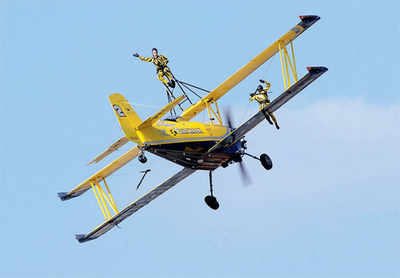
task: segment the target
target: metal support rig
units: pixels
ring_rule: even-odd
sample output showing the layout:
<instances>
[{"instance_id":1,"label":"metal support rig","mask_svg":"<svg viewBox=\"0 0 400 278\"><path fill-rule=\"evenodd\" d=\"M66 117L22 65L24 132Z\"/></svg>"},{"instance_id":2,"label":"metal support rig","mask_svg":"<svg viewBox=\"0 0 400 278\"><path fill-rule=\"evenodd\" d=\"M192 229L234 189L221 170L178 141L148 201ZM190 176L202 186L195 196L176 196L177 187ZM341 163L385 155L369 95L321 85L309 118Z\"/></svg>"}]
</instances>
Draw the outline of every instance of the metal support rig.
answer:
<instances>
[{"instance_id":1,"label":"metal support rig","mask_svg":"<svg viewBox=\"0 0 400 278\"><path fill-rule=\"evenodd\" d=\"M178 106L182 112L185 110L182 105L186 102L189 102L191 106L193 103L188 94L189 92L200 99L202 99L202 96L198 93L201 93L198 91L209 93L210 91L199 87L180 80L176 79L174 75L171 73L178 87L181 92L185 97L183 101L178 104ZM174 94L174 89L172 89L166 85L164 84L165 85L168 102L172 102L176 98ZM173 108L170 112L170 114L172 118L176 118L177 114L175 108ZM186 89L187 91L184 90ZM219 115L219 110L218 113Z\"/></svg>"}]
</instances>

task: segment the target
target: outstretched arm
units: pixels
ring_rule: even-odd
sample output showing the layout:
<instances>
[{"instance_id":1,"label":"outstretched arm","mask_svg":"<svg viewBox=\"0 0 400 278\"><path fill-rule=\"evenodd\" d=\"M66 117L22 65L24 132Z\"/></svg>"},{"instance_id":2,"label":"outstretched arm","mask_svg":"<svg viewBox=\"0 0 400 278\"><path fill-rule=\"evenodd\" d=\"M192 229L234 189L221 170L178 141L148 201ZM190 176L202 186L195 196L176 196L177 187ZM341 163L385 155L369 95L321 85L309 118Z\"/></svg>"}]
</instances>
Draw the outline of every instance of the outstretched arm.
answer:
<instances>
[{"instance_id":1,"label":"outstretched arm","mask_svg":"<svg viewBox=\"0 0 400 278\"><path fill-rule=\"evenodd\" d=\"M139 55L138 58L142 60L142 61L151 62L152 62L152 60L154 59L150 58L143 57Z\"/></svg>"},{"instance_id":2,"label":"outstretched arm","mask_svg":"<svg viewBox=\"0 0 400 278\"><path fill-rule=\"evenodd\" d=\"M153 59L152 58L148 58L140 56L138 53L134 53L133 56L136 57L137 57L143 61L150 62L152 62Z\"/></svg>"}]
</instances>

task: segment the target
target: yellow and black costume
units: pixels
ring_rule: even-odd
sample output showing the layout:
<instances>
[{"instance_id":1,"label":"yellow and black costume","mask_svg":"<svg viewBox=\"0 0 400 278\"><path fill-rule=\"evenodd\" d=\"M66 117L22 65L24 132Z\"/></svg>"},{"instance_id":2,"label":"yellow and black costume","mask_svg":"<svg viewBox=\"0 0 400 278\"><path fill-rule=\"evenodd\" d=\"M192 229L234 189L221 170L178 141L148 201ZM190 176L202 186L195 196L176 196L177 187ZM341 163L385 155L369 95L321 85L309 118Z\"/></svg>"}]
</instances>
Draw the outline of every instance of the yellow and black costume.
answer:
<instances>
[{"instance_id":1,"label":"yellow and black costume","mask_svg":"<svg viewBox=\"0 0 400 278\"><path fill-rule=\"evenodd\" d=\"M159 55L155 57L148 58L138 55L139 58L143 61L149 62L153 63L156 67L157 78L166 85L168 85L173 88L175 87L175 83L173 77L169 68L167 65L168 63L168 58L163 55ZM168 81L163 77L165 76L167 77L169 81Z\"/></svg>"},{"instance_id":2,"label":"yellow and black costume","mask_svg":"<svg viewBox=\"0 0 400 278\"><path fill-rule=\"evenodd\" d=\"M270 102L268 95L268 89L269 91L271 85L270 83L263 80L260 80L260 82L265 84L265 85L264 89L260 84L257 88L256 93L254 93L250 94L250 101L252 101L256 100L260 105L260 110L263 111L263 109L267 107ZM277 122L276 118L272 112L267 114L269 114L269 117L268 115L264 113L264 114L266 118L270 124L274 123L277 129L279 129L280 128ZM270 118L272 118L272 123Z\"/></svg>"}]
</instances>

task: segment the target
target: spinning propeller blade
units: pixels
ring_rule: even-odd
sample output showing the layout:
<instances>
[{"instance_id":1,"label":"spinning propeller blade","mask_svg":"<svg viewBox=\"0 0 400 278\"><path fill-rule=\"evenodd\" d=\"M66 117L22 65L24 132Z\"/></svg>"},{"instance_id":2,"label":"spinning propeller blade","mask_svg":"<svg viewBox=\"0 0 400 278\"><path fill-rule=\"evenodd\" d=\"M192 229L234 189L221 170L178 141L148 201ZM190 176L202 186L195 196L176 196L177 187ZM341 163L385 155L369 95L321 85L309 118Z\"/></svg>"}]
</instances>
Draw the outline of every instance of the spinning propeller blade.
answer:
<instances>
[{"instance_id":1,"label":"spinning propeller blade","mask_svg":"<svg viewBox=\"0 0 400 278\"><path fill-rule=\"evenodd\" d=\"M251 184L252 182L249 174L248 173L247 169L243 163L243 161L241 162L239 162L239 166L242 182L244 186L247 186Z\"/></svg>"},{"instance_id":2,"label":"spinning propeller blade","mask_svg":"<svg viewBox=\"0 0 400 278\"><path fill-rule=\"evenodd\" d=\"M240 160L239 164L239 168L242 181L243 185L246 186L251 184L251 179L245 166L244 165L242 160ZM234 121L232 116L230 108L228 108L224 110L225 120L226 124L230 130L234 130L234 126L233 125Z\"/></svg>"},{"instance_id":3,"label":"spinning propeller blade","mask_svg":"<svg viewBox=\"0 0 400 278\"><path fill-rule=\"evenodd\" d=\"M224 110L224 112L226 124L230 129L231 130L235 129L234 128L233 125L233 121L230 108L228 108Z\"/></svg>"}]
</instances>

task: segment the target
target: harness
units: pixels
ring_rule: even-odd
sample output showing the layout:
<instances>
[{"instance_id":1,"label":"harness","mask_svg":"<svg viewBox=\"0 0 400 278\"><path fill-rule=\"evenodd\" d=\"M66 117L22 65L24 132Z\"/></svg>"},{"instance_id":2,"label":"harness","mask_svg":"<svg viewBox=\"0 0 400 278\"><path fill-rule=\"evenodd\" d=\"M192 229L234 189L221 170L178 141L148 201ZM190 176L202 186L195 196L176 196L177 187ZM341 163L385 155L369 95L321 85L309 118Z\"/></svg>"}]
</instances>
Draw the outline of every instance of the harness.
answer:
<instances>
[{"instance_id":1,"label":"harness","mask_svg":"<svg viewBox=\"0 0 400 278\"><path fill-rule=\"evenodd\" d=\"M156 72L162 71L163 72L166 66L164 59L162 56L158 56L157 58L153 58L153 63L156 67Z\"/></svg>"}]
</instances>

